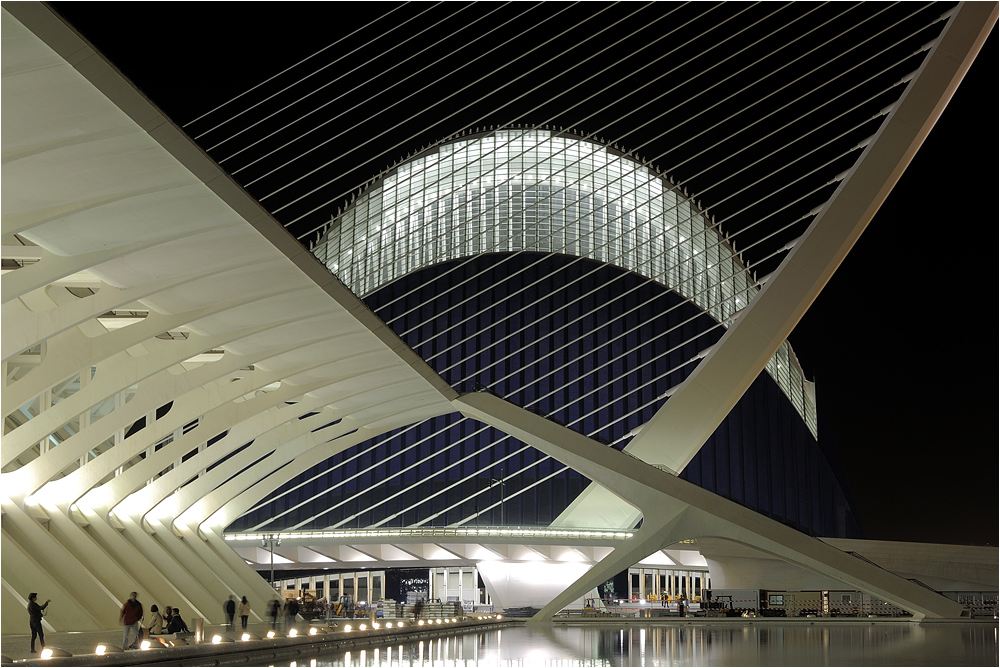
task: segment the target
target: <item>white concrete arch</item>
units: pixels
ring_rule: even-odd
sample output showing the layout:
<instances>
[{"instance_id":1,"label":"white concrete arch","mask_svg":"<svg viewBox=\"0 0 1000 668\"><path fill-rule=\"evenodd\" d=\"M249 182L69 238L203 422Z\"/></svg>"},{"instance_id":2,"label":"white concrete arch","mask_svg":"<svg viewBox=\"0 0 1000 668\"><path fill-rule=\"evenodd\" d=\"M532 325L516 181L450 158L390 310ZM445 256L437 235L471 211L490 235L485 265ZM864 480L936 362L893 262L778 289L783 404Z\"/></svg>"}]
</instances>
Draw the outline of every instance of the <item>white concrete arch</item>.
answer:
<instances>
[{"instance_id":1,"label":"white concrete arch","mask_svg":"<svg viewBox=\"0 0 1000 668\"><path fill-rule=\"evenodd\" d=\"M3 276L5 370L23 367L22 351L35 350L34 366L9 375L3 399L6 416L20 410L3 439L4 586L6 592L48 587L81 613L48 618L56 630L115 627L122 598L131 590L215 622L221 618L220 601L230 594L269 596L270 588L220 539L212 543L215 522L242 504L252 504L284 481L335 451L387 429L450 411L453 391L197 147L43 5L30 3L3 13L5 133L18 138L5 144L3 235L35 260ZM98 319L113 309L141 312L145 319L108 332ZM198 361L205 350L221 350L221 359ZM126 439L124 431L143 418L146 425Z\"/></svg>"},{"instance_id":2,"label":"white concrete arch","mask_svg":"<svg viewBox=\"0 0 1000 668\"><path fill-rule=\"evenodd\" d=\"M645 512L643 526L626 545L618 546L543 611L545 617L589 587L680 538L706 535L736 541L868 591L923 616L950 617L961 612L940 596L685 482L661 470L482 393L460 397L333 275L102 57L41 3L12 3L2 8L4 124L4 245L28 244L22 252L36 260L3 275L3 316L18 321L4 345L5 419L30 401L38 410L6 422L2 449L3 631L20 631L24 590L49 590L66 602L48 621L55 630L113 629L124 594L136 589L147 602L180 603L187 613L221 622L221 601L230 594L269 598L273 591L222 538L222 529L277 488L333 454L398 427L460 409L552 455L624 497L626 504ZM815 241L804 240L701 366L642 435L645 460L676 470L700 446L699 435L760 370L843 257L934 120L996 17L996 4L963 4L911 88L840 193L852 204L838 212L836 199L817 220ZM144 321L109 333L95 320L109 309L132 308L149 313ZM90 421L91 408L127 393L125 399ZM222 358L208 363L189 361L209 349L222 349ZM67 284L97 288L91 296L69 295ZM127 439L124 431L144 417L147 425ZM28 374L25 351L39 351ZM169 413L156 421L156 409L173 402ZM55 446L49 436L62 428L65 438ZM79 389L66 388L79 375Z\"/></svg>"}]
</instances>

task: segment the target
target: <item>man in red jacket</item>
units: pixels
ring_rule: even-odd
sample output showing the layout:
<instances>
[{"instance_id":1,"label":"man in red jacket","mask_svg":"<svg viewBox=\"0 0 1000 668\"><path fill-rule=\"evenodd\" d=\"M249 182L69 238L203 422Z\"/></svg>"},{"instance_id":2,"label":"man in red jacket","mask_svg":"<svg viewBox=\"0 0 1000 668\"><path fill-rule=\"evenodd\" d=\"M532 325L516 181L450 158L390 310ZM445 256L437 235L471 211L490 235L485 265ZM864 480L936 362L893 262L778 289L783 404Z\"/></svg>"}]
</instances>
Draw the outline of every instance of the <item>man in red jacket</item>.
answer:
<instances>
[{"instance_id":1,"label":"man in red jacket","mask_svg":"<svg viewBox=\"0 0 1000 668\"><path fill-rule=\"evenodd\" d=\"M123 626L123 635L122 650L138 649L141 636L140 629L140 625L144 615L142 604L137 599L137 592L131 592L129 598L123 605L118 619ZM129 642L131 631L135 631L135 639Z\"/></svg>"}]
</instances>

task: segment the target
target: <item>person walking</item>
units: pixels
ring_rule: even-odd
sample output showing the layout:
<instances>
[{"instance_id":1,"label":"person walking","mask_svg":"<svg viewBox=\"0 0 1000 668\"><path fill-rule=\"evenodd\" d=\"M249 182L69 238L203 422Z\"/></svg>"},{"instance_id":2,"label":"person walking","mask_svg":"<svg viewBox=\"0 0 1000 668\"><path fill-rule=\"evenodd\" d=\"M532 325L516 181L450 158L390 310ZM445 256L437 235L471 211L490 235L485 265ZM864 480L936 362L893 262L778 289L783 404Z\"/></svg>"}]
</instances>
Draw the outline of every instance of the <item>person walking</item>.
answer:
<instances>
[{"instance_id":1,"label":"person walking","mask_svg":"<svg viewBox=\"0 0 1000 668\"><path fill-rule=\"evenodd\" d=\"M281 610L281 603L276 596L270 603L270 615L272 620L271 629L277 631L278 618Z\"/></svg>"},{"instance_id":2,"label":"person walking","mask_svg":"<svg viewBox=\"0 0 1000 668\"><path fill-rule=\"evenodd\" d=\"M123 636L122 647L123 651L129 649L138 649L141 637L140 624L144 615L142 604L137 599L137 592L132 591L128 599L123 605L119 615L119 621L123 628ZM134 640L129 641L133 630L135 634Z\"/></svg>"},{"instance_id":3,"label":"person walking","mask_svg":"<svg viewBox=\"0 0 1000 668\"><path fill-rule=\"evenodd\" d=\"M224 605L226 617L226 630L230 631L234 630L234 619L236 612L236 603L234 599L234 596L230 595Z\"/></svg>"},{"instance_id":4,"label":"person walking","mask_svg":"<svg viewBox=\"0 0 1000 668\"><path fill-rule=\"evenodd\" d=\"M29 594L27 608L29 616L29 624L31 632L30 649L30 653L36 653L35 646L36 636L38 639L41 651L45 649L45 643L42 622L44 611L50 602L48 598L42 606L37 603L37 593L33 592Z\"/></svg>"},{"instance_id":5,"label":"person walking","mask_svg":"<svg viewBox=\"0 0 1000 668\"><path fill-rule=\"evenodd\" d=\"M241 618L242 630L246 631L251 607L246 596L244 595L239 606L239 614Z\"/></svg>"},{"instance_id":6,"label":"person walking","mask_svg":"<svg viewBox=\"0 0 1000 668\"><path fill-rule=\"evenodd\" d=\"M296 626L297 618L300 607L297 599L293 598L288 600L285 607L286 623L286 632Z\"/></svg>"}]
</instances>

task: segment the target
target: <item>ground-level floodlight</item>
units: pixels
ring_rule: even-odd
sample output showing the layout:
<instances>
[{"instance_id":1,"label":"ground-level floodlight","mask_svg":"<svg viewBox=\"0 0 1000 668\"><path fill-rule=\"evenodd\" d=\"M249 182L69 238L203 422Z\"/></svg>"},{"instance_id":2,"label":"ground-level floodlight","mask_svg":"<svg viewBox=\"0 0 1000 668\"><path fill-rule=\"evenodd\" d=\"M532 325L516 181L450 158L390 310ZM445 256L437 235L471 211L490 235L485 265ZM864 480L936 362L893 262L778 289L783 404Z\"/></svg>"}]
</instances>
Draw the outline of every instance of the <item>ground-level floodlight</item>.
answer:
<instances>
[{"instance_id":1,"label":"ground-level floodlight","mask_svg":"<svg viewBox=\"0 0 1000 668\"><path fill-rule=\"evenodd\" d=\"M56 647L47 647L41 651L40 658L47 660L54 658L68 658L73 656L70 652Z\"/></svg>"},{"instance_id":2,"label":"ground-level floodlight","mask_svg":"<svg viewBox=\"0 0 1000 668\"><path fill-rule=\"evenodd\" d=\"M112 643L101 643L96 646L95 650L95 654L102 656L107 654L116 653L122 653L123 651L120 647Z\"/></svg>"}]
</instances>

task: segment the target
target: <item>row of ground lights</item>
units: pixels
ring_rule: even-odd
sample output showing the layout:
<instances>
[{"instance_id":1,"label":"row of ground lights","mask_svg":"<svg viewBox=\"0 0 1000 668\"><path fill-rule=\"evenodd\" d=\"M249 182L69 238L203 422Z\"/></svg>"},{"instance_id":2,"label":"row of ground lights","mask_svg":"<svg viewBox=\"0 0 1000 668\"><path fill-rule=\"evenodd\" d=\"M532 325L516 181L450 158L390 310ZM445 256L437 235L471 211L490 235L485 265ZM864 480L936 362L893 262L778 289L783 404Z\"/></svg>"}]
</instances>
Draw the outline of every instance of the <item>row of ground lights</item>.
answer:
<instances>
[{"instance_id":1,"label":"row of ground lights","mask_svg":"<svg viewBox=\"0 0 1000 668\"><path fill-rule=\"evenodd\" d=\"M298 632L294 628L289 630L287 636L270 629L264 637L255 634L245 633L241 635L240 640L245 642L286 637L298 637ZM187 643L176 643L172 640L167 638L153 638L143 640L140 644L140 650L150 650L156 642L161 647L172 647ZM54 658L67 658L73 656L69 652L56 648L45 648L41 653L40 658L47 660ZM120 653L124 651L113 645L98 644L95 650L95 655L103 655L113 653ZM458 622L457 618L430 620L417 620L417 626L431 626ZM377 622L372 622L371 629L376 630L383 628L405 628L405 622L400 621L395 623L387 621L384 625ZM211 644L219 644L235 642L231 637L216 634L211 637ZM502 615L477 616L476 620L502 619ZM305 636L315 636L319 634L319 628L311 627ZM344 633L353 631L352 625L348 624L343 628ZM362 623L358 627L359 632L368 630L368 626Z\"/></svg>"}]
</instances>

